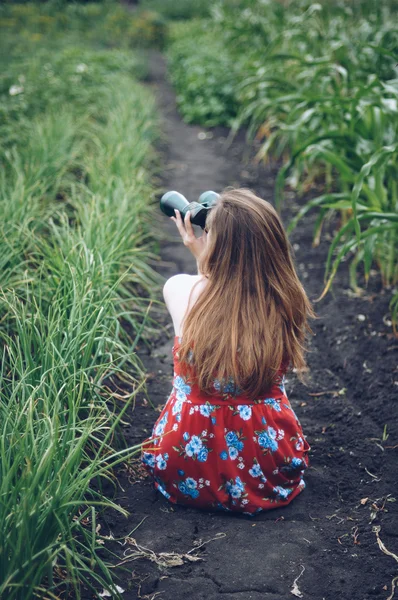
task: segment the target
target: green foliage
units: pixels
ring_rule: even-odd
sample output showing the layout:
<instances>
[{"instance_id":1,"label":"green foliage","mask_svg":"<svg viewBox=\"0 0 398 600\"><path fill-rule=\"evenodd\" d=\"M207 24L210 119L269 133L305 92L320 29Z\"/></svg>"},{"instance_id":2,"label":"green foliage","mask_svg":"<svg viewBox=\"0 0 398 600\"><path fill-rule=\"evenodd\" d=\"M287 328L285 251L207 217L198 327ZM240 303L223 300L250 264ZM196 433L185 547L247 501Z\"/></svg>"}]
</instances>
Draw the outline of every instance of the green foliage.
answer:
<instances>
[{"instance_id":1,"label":"green foliage","mask_svg":"<svg viewBox=\"0 0 398 600\"><path fill-rule=\"evenodd\" d=\"M147 47L154 46L162 48L164 44L166 36L166 23L162 15L158 12L146 9L138 11L132 21L127 34L134 40L134 45L138 47Z\"/></svg>"},{"instance_id":2,"label":"green foliage","mask_svg":"<svg viewBox=\"0 0 398 600\"><path fill-rule=\"evenodd\" d=\"M39 4L30 2L25 4L0 4L0 30L6 38L13 34L10 42L17 45L13 54L17 54L18 48L25 49L27 44L32 44L38 47L44 41L48 50L53 43L58 48L61 34L63 44L79 46L84 41L96 46L106 48L142 48L150 45L161 46L164 40L166 30L164 20L160 14L151 10L132 11L121 4L111 0L100 3L94 3L90 2L85 4L56 2L46 2Z\"/></svg>"},{"instance_id":3,"label":"green foliage","mask_svg":"<svg viewBox=\"0 0 398 600\"><path fill-rule=\"evenodd\" d=\"M229 123L234 133L240 126L248 126L248 134L261 142L258 158L263 160L282 159L283 163L276 186L276 203L280 205L286 183L302 192L308 191L315 182L324 182L325 194L309 203L292 223L292 228L308 210L314 208L319 211L314 239L319 239L323 221L331 212L340 211L344 225L331 247L325 279L325 293L329 288L343 256L352 256L351 285L358 290L357 267L362 264L366 282L374 263L379 267L385 287L398 284L398 244L396 215L398 211L397 183L398 179L398 157L395 144L398 138L398 82L396 70L398 39L393 0L382 0L376 4L367 0L349 3L343 1L314 3L309 0L295 0L283 4L272 0L254 3L249 0L220 0L214 4L211 19L202 21L194 33L193 24L174 28L169 51L171 74L184 118L206 125ZM218 95L218 85L210 78L214 71L226 88L231 85L231 93L226 99ZM201 111L193 111L194 101L186 92L189 87L201 98ZM393 300L392 308L396 317L397 302Z\"/></svg>"},{"instance_id":4,"label":"green foliage","mask_svg":"<svg viewBox=\"0 0 398 600\"><path fill-rule=\"evenodd\" d=\"M199 17L205 17L209 16L210 8L212 4L212 0L141 0L140 6L146 9L152 10L160 14L168 20L184 20Z\"/></svg>"},{"instance_id":5,"label":"green foliage","mask_svg":"<svg viewBox=\"0 0 398 600\"><path fill-rule=\"evenodd\" d=\"M18 56L13 62L2 65L2 77L0 81L0 134L4 144L18 142L21 131L15 128L15 119L19 120L22 127L38 114L73 105L74 114L79 115L90 111L95 114L101 98L105 99L109 89L118 85L121 73L138 77L146 74L146 69L141 59L126 51L118 49L94 49L80 45L60 48L50 55L45 44L41 44L35 53Z\"/></svg>"},{"instance_id":6,"label":"green foliage","mask_svg":"<svg viewBox=\"0 0 398 600\"><path fill-rule=\"evenodd\" d=\"M20 35L2 22L1 48L2 76L0 83L0 345L2 349L0 372L0 597L15 600L58 597L60 585L66 595L81 598L80 585L103 587L119 599L104 552L103 540L97 530L97 511L110 506L124 516L126 512L101 493L101 480L112 481L112 467L138 453L139 447L125 448L117 425L146 379L135 349L144 328L150 330L148 311L159 278L146 263L155 259L150 229L152 189L149 176L151 145L156 135L154 100L133 78L143 70L129 51L90 41L101 37L98 31L79 36L79 44L74 47L75 31L49 31L36 40L29 25L34 6L13 7L13 13L26 20Z\"/></svg>"},{"instance_id":7,"label":"green foliage","mask_svg":"<svg viewBox=\"0 0 398 600\"><path fill-rule=\"evenodd\" d=\"M169 53L170 77L177 90L177 102L185 121L189 123L195 122L208 126L220 124L230 125L237 112L238 104L235 95L235 87L238 81L233 61L228 52L224 49L222 41L215 36L211 27L199 20L195 20L186 25L174 25L171 31L172 44Z\"/></svg>"}]
</instances>

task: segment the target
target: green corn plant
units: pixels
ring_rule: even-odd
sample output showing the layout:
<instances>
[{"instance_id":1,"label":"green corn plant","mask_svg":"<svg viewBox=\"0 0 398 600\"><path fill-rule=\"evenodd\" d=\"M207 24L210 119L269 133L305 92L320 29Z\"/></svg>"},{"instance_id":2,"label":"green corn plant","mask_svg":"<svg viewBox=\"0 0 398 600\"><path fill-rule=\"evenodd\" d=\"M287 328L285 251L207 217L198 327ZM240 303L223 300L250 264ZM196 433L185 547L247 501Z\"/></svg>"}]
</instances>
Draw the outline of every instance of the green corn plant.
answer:
<instances>
[{"instance_id":1,"label":"green corn plant","mask_svg":"<svg viewBox=\"0 0 398 600\"><path fill-rule=\"evenodd\" d=\"M288 3L269 2L253 3L248 0L220 0L213 5L211 20L173 27L169 53L171 76L178 92L181 111L192 120L209 125L226 122L231 126L231 139L242 126L247 127L247 136L260 142L256 160L277 160L283 163L277 178L275 196L277 208L281 206L286 183L302 194L322 184L324 193L308 202L292 221L289 232L311 208L318 211L314 234L314 243L319 243L323 224L333 214L339 215L342 227L331 246L325 276L325 293L329 290L342 258L350 256L350 286L358 290L358 267L362 265L366 285L373 266L378 266L384 287L393 287L397 280L396 216L397 210L397 164L395 146L398 135L398 89L396 75L398 32L394 24L394 2L383 0L376 5L367 0L348 4L342 1L313 3L307 0L294 0ZM217 88L212 80L221 54L232 67L223 69L223 85L226 72L233 87L232 99L221 99L222 106L214 104ZM201 111L189 113L192 105L185 91L199 86L207 92L201 95ZM395 328L396 303L394 294L391 304Z\"/></svg>"}]
</instances>

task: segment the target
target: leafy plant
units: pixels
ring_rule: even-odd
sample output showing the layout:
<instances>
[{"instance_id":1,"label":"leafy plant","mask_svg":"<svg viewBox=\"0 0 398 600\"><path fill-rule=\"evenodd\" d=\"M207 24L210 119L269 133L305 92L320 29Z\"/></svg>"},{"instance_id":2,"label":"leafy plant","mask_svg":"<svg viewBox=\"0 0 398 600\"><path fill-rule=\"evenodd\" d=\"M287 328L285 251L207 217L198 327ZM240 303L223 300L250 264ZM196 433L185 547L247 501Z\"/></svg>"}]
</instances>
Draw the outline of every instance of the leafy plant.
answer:
<instances>
[{"instance_id":1,"label":"leafy plant","mask_svg":"<svg viewBox=\"0 0 398 600\"><path fill-rule=\"evenodd\" d=\"M171 34L173 42L169 52L169 63L171 80L177 90L177 103L182 113L184 120L189 123L193 122L208 126L220 124L225 125L230 125L238 110L238 105L235 96L235 86L238 80L235 71L235 67L231 58L224 48L222 41L213 35L213 31L199 21L194 20L187 25L176 24L172 27Z\"/></svg>"},{"instance_id":2,"label":"leafy plant","mask_svg":"<svg viewBox=\"0 0 398 600\"><path fill-rule=\"evenodd\" d=\"M394 2L383 0L376 5L368 0L348 4L342 1L313 3L308 0L293 0L288 3L268 1L254 3L249 0L220 0L213 5L211 20L201 21L194 31L193 23L178 26L173 32L170 51L170 67L182 113L186 119L208 125L229 124L233 133L243 126L247 127L248 135L260 141L259 160L282 160L276 187L276 205L280 206L287 183L301 194L310 190L314 184L323 184L325 193L307 203L292 222L290 231L310 209L319 210L313 239L318 243L324 221L330 214L339 212L343 226L331 245L325 277L325 293L329 289L343 256L351 256L350 278L352 287L359 290L357 267L362 264L366 284L374 264L381 271L382 285L394 288L398 281L397 214L397 181L398 87L396 74L398 31L394 24ZM231 84L231 96L218 98L219 102L213 111L213 103L218 87L211 77L213 71L224 85ZM195 100L186 92L190 87L200 100L202 110L194 112ZM395 323L397 316L397 298L394 294L391 306Z\"/></svg>"},{"instance_id":3,"label":"leafy plant","mask_svg":"<svg viewBox=\"0 0 398 600\"><path fill-rule=\"evenodd\" d=\"M205 17L209 16L211 4L213 3L209 0L141 0L140 5L142 8L157 12L165 18L169 20L183 20L192 19L198 17Z\"/></svg>"}]
</instances>

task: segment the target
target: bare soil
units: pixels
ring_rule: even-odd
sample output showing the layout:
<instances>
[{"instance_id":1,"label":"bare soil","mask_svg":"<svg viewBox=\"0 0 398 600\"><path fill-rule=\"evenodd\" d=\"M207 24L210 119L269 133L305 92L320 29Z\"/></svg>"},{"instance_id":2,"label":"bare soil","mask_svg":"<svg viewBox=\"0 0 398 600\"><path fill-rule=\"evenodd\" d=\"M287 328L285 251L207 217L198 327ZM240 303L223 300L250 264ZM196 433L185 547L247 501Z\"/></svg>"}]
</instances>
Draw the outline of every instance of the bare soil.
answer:
<instances>
[{"instance_id":1,"label":"bare soil","mask_svg":"<svg viewBox=\"0 0 398 600\"><path fill-rule=\"evenodd\" d=\"M307 488L290 506L260 514L254 518L238 515L205 512L171 504L157 492L137 462L122 466L117 473L119 487L115 500L131 513L128 519L108 513L103 517L101 534L129 539L123 544L111 541L107 546L122 560L135 553L136 560L129 560L116 569L125 600L149 599L166 600L278 600L296 597L317 600L372 600L392 598L392 579L398 575L397 559L384 553L378 544L377 535L389 551L398 555L398 387L397 348L388 314L389 293L382 290L378 276L372 278L363 297L353 296L348 287L348 268L343 264L331 292L315 306L319 319L312 323L313 332L308 359L312 379L307 387L298 382L293 373L288 373L287 392L312 448L306 479ZM231 145L226 144L227 131L218 128L210 130L184 124L177 112L174 93L166 80L164 59L158 54L153 54L150 85L156 93L163 118L164 141L162 151L165 168L162 177L164 189L177 189L193 200L205 189L221 190L229 185L251 188L262 197L272 202L276 168L253 165L253 147L246 143L242 133ZM128 443L134 445L146 438L171 389L173 330L165 309L159 317L166 329L161 329L150 350L142 343L139 352L149 374L149 401L141 395L124 431ZM316 214L310 214L291 235L297 269L311 301L321 294L328 243L324 238L318 247L312 248L312 237ZM154 225L160 236L161 259L156 269L166 278L178 272L195 273L195 262L182 244L174 224L160 213ZM290 192L282 216L286 226L303 201ZM159 554L173 552L180 566L164 565L170 558ZM131 539L148 550L137 557L137 549ZM331 222L329 232L339 224Z\"/></svg>"}]
</instances>

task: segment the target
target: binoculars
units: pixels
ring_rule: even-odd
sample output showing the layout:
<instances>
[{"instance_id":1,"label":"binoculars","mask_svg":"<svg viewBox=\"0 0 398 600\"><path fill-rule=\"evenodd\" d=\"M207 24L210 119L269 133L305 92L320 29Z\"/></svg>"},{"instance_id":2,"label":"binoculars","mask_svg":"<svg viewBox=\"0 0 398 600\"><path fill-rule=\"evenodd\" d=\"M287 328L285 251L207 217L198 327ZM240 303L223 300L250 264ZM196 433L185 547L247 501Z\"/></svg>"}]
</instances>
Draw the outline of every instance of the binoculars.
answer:
<instances>
[{"instance_id":1,"label":"binoculars","mask_svg":"<svg viewBox=\"0 0 398 600\"><path fill-rule=\"evenodd\" d=\"M160 200L160 208L164 214L170 217L175 215L174 210L176 209L180 211L183 220L185 217L187 212L190 211L191 219L191 223L199 226L203 229L205 228L206 218L209 210L214 207L220 195L213 191L207 191L201 194L198 201L189 202L182 194L176 191L170 191L165 193Z\"/></svg>"}]
</instances>

